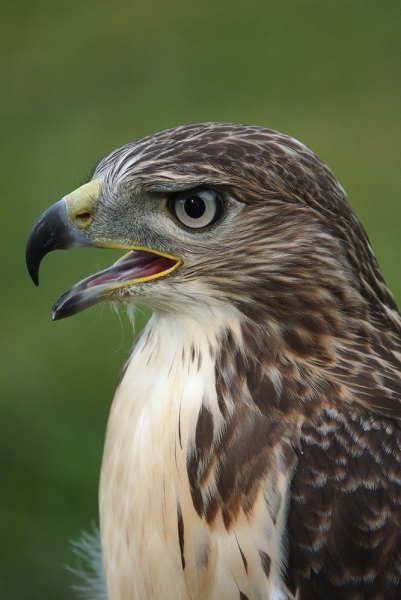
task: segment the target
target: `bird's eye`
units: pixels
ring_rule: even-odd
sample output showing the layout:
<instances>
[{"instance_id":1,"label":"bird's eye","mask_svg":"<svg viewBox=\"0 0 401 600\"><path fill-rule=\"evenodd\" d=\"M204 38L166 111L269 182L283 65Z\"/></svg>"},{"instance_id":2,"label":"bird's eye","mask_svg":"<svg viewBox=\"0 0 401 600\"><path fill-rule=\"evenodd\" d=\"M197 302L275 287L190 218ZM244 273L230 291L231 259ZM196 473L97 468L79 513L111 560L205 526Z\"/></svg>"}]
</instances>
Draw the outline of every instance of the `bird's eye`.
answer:
<instances>
[{"instance_id":1,"label":"bird's eye","mask_svg":"<svg viewBox=\"0 0 401 600\"><path fill-rule=\"evenodd\" d=\"M195 189L179 193L172 202L172 208L174 213L178 220L186 226L193 229L203 228L216 222L220 217L222 213L222 200L219 194L211 189L197 188Z\"/></svg>"}]
</instances>

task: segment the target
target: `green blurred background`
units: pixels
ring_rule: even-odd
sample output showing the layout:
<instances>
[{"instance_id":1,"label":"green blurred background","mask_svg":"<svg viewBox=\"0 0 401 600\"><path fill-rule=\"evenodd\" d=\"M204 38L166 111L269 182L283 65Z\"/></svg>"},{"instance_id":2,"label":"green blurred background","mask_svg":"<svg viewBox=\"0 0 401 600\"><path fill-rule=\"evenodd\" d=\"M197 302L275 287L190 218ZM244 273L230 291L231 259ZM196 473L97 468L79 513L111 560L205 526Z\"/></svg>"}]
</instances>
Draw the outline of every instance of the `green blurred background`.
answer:
<instances>
[{"instance_id":1,"label":"green blurred background","mask_svg":"<svg viewBox=\"0 0 401 600\"><path fill-rule=\"evenodd\" d=\"M43 263L39 290L30 282L24 266L24 247L30 228L44 209L80 184L96 160L126 142L178 124L210 120L255 124L278 129L301 140L327 162L348 192L350 202L366 227L389 286L401 303L400 172L401 144L401 1L221 1L165 0L153 1L35 0L2 3L0 19L1 69L1 168L0 186L2 286L1 292L0 507L0 600L65 600L75 597L68 585L75 579L62 565L75 562L68 544L97 517L97 486L107 414L120 368L134 337L123 310L118 315L108 307L97 307L64 321L51 323L50 306L71 284L116 260L113 252L92 250L50 254Z\"/></svg>"}]
</instances>

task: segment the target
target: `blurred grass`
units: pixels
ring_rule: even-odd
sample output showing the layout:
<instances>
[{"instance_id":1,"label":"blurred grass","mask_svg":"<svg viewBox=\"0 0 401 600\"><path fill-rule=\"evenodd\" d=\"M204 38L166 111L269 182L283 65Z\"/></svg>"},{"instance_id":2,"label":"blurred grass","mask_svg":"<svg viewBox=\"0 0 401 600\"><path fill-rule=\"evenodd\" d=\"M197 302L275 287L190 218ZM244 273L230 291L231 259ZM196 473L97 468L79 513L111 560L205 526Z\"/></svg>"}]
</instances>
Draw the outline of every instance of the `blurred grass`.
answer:
<instances>
[{"instance_id":1,"label":"blurred grass","mask_svg":"<svg viewBox=\"0 0 401 600\"><path fill-rule=\"evenodd\" d=\"M124 143L168 127L191 122L215 120L257 124L278 129L303 141L328 163L347 191L350 200L367 230L390 288L401 302L401 260L399 175L401 151L401 5L399 1L295 1L235 0L231 2L179 0L97 2L85 0L8 1L2 5L0 17L1 72L0 213L0 251L3 283L1 296L0 505L0 600L66 600L74 597L68 586L73 577L62 566L72 560L68 542L97 515L97 487L105 424L118 373L134 337L122 311L121 320L109 307L98 307L63 322L50 322L49 307L71 284L113 261L116 255L101 250L51 254L44 262L39 290L30 283L24 264L24 245L31 226L44 209L77 186L97 159Z\"/></svg>"}]
</instances>

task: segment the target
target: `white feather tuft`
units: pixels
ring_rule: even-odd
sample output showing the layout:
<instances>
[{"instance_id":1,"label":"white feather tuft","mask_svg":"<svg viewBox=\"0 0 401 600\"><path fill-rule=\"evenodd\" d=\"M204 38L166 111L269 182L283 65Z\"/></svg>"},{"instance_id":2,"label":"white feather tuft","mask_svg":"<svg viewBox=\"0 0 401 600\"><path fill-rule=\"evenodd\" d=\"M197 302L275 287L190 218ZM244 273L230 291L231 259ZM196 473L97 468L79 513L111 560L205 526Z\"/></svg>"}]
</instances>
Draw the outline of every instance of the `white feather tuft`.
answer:
<instances>
[{"instance_id":1,"label":"white feather tuft","mask_svg":"<svg viewBox=\"0 0 401 600\"><path fill-rule=\"evenodd\" d=\"M69 570L80 579L81 583L72 585L72 589L78 592L78 597L82 600L108 600L106 587L103 570L99 528L93 523L93 532L82 532L78 539L71 542L76 559L77 567L66 566Z\"/></svg>"}]
</instances>

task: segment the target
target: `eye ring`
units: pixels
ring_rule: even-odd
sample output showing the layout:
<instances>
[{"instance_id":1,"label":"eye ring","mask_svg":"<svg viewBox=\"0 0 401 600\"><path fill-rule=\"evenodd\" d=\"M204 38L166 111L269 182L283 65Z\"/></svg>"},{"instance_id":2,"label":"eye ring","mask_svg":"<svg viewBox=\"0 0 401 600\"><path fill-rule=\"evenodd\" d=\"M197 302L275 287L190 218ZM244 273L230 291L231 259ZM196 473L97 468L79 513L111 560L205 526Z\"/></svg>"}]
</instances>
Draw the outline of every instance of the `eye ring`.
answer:
<instances>
[{"instance_id":1,"label":"eye ring","mask_svg":"<svg viewBox=\"0 0 401 600\"><path fill-rule=\"evenodd\" d=\"M174 196L170 202L170 209L179 222L190 229L203 229L213 224L219 220L223 211L223 202L221 196L213 189L199 187L181 192Z\"/></svg>"}]
</instances>

